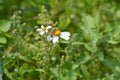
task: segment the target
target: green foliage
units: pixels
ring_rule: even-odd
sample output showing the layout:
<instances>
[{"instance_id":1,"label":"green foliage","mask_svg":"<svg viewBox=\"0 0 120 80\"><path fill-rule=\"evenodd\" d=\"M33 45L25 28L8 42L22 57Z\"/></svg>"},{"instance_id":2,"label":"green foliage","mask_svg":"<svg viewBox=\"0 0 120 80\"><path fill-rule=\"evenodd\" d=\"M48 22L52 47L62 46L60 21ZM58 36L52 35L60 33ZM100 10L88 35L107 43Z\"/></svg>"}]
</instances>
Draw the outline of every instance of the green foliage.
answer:
<instances>
[{"instance_id":1,"label":"green foliage","mask_svg":"<svg viewBox=\"0 0 120 80\"><path fill-rule=\"evenodd\" d=\"M118 0L88 0L36 0L32 1L26 0L17 1L13 0L0 0L0 11L3 13L0 13L1 17L0 24L0 79L3 78L3 80L119 80L120 78L120 25L119 21L120 19L119 10L120 6ZM62 31L68 31L71 33L70 40L67 41L59 38L59 42L55 45L51 41L47 41L46 36L48 34L52 35L52 31L44 35L39 35L36 30L42 25L49 26L53 26L53 32L55 28L59 29ZM10 3L13 4L14 5L10 5ZM4 72L3 70L4 67Z\"/></svg>"},{"instance_id":2,"label":"green foliage","mask_svg":"<svg viewBox=\"0 0 120 80\"><path fill-rule=\"evenodd\" d=\"M8 33L7 35L7 32L10 28L11 24L10 21L6 20L1 20L0 23L0 27L1 25L0 30L0 46L2 46L2 44L6 44L7 42L7 41L6 37L10 37Z\"/></svg>"},{"instance_id":3,"label":"green foliage","mask_svg":"<svg viewBox=\"0 0 120 80\"><path fill-rule=\"evenodd\" d=\"M2 80L3 70L3 66L1 62L0 63L0 79Z\"/></svg>"}]
</instances>

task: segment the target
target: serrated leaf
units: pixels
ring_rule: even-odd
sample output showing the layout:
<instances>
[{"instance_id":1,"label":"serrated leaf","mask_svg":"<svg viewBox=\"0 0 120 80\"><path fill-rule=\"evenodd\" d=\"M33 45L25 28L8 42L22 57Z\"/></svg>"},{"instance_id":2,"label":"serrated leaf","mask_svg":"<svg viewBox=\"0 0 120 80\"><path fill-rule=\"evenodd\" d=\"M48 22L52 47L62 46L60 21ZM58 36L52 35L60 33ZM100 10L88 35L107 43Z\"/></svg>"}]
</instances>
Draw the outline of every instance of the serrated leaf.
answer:
<instances>
[{"instance_id":1,"label":"serrated leaf","mask_svg":"<svg viewBox=\"0 0 120 80\"><path fill-rule=\"evenodd\" d=\"M82 20L85 26L91 28L95 28L96 27L95 24L94 18L89 15L83 15L83 16Z\"/></svg>"},{"instance_id":2,"label":"serrated leaf","mask_svg":"<svg viewBox=\"0 0 120 80\"><path fill-rule=\"evenodd\" d=\"M4 32L6 32L10 29L11 23L10 21L6 20L1 20L0 23L0 30Z\"/></svg>"},{"instance_id":3,"label":"serrated leaf","mask_svg":"<svg viewBox=\"0 0 120 80\"><path fill-rule=\"evenodd\" d=\"M7 43L7 39L6 38L1 36L0 39L0 43L4 44Z\"/></svg>"}]
</instances>

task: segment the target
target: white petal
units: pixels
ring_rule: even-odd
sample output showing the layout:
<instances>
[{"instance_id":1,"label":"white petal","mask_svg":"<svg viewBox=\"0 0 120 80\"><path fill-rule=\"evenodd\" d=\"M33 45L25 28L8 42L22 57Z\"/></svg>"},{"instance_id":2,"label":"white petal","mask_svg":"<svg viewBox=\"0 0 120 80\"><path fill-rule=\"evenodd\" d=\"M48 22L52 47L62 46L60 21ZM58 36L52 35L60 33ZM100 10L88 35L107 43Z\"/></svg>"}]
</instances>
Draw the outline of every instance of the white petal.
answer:
<instances>
[{"instance_id":1,"label":"white petal","mask_svg":"<svg viewBox=\"0 0 120 80\"><path fill-rule=\"evenodd\" d=\"M68 40L71 38L68 36L59 36L63 39Z\"/></svg>"},{"instance_id":2,"label":"white petal","mask_svg":"<svg viewBox=\"0 0 120 80\"><path fill-rule=\"evenodd\" d=\"M39 34L42 35L46 32L43 31L40 31Z\"/></svg>"},{"instance_id":3,"label":"white petal","mask_svg":"<svg viewBox=\"0 0 120 80\"><path fill-rule=\"evenodd\" d=\"M61 32L60 37L66 40L69 40L70 38L70 33L68 32Z\"/></svg>"},{"instance_id":4,"label":"white petal","mask_svg":"<svg viewBox=\"0 0 120 80\"><path fill-rule=\"evenodd\" d=\"M41 29L44 28L43 24L42 26L41 24Z\"/></svg>"},{"instance_id":5,"label":"white petal","mask_svg":"<svg viewBox=\"0 0 120 80\"><path fill-rule=\"evenodd\" d=\"M48 30L45 30L46 33L48 33Z\"/></svg>"},{"instance_id":6,"label":"white petal","mask_svg":"<svg viewBox=\"0 0 120 80\"><path fill-rule=\"evenodd\" d=\"M47 26L46 29L48 29L52 28L52 26Z\"/></svg>"},{"instance_id":7,"label":"white petal","mask_svg":"<svg viewBox=\"0 0 120 80\"><path fill-rule=\"evenodd\" d=\"M47 41L51 41L52 39L51 35L48 35L47 37Z\"/></svg>"},{"instance_id":8,"label":"white petal","mask_svg":"<svg viewBox=\"0 0 120 80\"><path fill-rule=\"evenodd\" d=\"M56 44L58 41L59 37L57 36L53 36L53 44Z\"/></svg>"},{"instance_id":9,"label":"white petal","mask_svg":"<svg viewBox=\"0 0 120 80\"><path fill-rule=\"evenodd\" d=\"M60 35L70 36L70 32L61 32Z\"/></svg>"},{"instance_id":10,"label":"white petal","mask_svg":"<svg viewBox=\"0 0 120 80\"><path fill-rule=\"evenodd\" d=\"M35 31L41 32L43 30L39 28Z\"/></svg>"}]
</instances>

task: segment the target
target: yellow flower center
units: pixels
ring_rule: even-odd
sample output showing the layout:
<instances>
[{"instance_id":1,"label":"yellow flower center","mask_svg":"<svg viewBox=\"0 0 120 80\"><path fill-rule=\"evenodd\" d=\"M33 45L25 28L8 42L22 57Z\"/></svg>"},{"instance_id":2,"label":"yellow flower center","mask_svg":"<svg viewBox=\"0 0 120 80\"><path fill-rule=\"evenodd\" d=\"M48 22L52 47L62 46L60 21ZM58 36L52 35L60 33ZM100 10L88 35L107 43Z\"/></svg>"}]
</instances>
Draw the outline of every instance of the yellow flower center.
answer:
<instances>
[{"instance_id":1,"label":"yellow flower center","mask_svg":"<svg viewBox=\"0 0 120 80\"><path fill-rule=\"evenodd\" d=\"M46 29L46 27L43 27L42 30L45 31Z\"/></svg>"},{"instance_id":2,"label":"yellow flower center","mask_svg":"<svg viewBox=\"0 0 120 80\"><path fill-rule=\"evenodd\" d=\"M53 34L56 36L59 36L61 32L61 30L55 30Z\"/></svg>"}]
</instances>

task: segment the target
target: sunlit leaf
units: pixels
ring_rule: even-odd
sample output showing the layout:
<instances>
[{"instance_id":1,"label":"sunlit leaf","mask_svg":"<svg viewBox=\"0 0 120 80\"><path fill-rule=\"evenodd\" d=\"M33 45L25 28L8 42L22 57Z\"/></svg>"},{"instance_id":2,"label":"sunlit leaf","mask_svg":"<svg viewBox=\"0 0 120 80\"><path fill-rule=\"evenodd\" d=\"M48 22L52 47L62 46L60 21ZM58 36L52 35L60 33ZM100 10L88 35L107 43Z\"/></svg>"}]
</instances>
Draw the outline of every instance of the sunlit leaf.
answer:
<instances>
[{"instance_id":1,"label":"sunlit leaf","mask_svg":"<svg viewBox=\"0 0 120 80\"><path fill-rule=\"evenodd\" d=\"M4 70L5 75L10 79L13 80L13 78L11 74L6 67Z\"/></svg>"},{"instance_id":2,"label":"sunlit leaf","mask_svg":"<svg viewBox=\"0 0 120 80\"><path fill-rule=\"evenodd\" d=\"M0 30L4 32L6 32L10 29L11 23L10 21L6 20L1 20L0 23Z\"/></svg>"},{"instance_id":3,"label":"sunlit leaf","mask_svg":"<svg viewBox=\"0 0 120 80\"><path fill-rule=\"evenodd\" d=\"M7 39L6 38L1 36L0 39L0 43L4 44L7 43Z\"/></svg>"},{"instance_id":4,"label":"sunlit leaf","mask_svg":"<svg viewBox=\"0 0 120 80\"><path fill-rule=\"evenodd\" d=\"M119 42L120 41L109 40L108 43L113 44L118 44Z\"/></svg>"}]
</instances>

